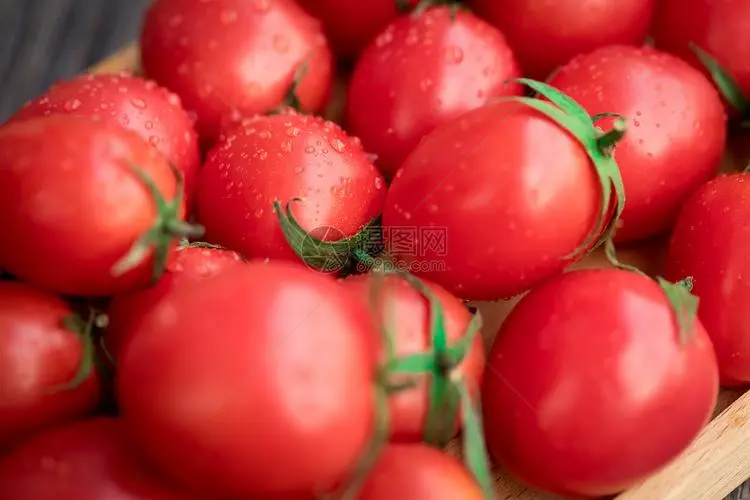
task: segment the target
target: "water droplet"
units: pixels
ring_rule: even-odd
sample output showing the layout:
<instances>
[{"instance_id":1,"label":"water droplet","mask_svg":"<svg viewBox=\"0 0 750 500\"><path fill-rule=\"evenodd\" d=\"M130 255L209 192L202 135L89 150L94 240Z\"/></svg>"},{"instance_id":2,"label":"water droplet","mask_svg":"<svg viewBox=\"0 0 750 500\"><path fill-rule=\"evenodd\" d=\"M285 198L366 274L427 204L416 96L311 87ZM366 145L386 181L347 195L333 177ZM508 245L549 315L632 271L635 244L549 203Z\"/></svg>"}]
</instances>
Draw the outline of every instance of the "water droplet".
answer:
<instances>
[{"instance_id":1,"label":"water droplet","mask_svg":"<svg viewBox=\"0 0 750 500\"><path fill-rule=\"evenodd\" d=\"M296 174L300 174L304 172L304 166L301 166L301 165L294 168L294 173Z\"/></svg>"},{"instance_id":2,"label":"water droplet","mask_svg":"<svg viewBox=\"0 0 750 500\"><path fill-rule=\"evenodd\" d=\"M268 155L268 153L264 150L262 150L258 152L258 158L262 161L267 159Z\"/></svg>"},{"instance_id":3,"label":"water droplet","mask_svg":"<svg viewBox=\"0 0 750 500\"><path fill-rule=\"evenodd\" d=\"M150 136L152 137L149 137L149 142L152 146L157 147L160 141L158 137L154 136Z\"/></svg>"},{"instance_id":4,"label":"water droplet","mask_svg":"<svg viewBox=\"0 0 750 500\"><path fill-rule=\"evenodd\" d=\"M145 129L148 130L152 130L154 126L153 122L151 121L146 121L144 124Z\"/></svg>"},{"instance_id":5,"label":"water droplet","mask_svg":"<svg viewBox=\"0 0 750 500\"><path fill-rule=\"evenodd\" d=\"M438 205L434 204L429 204L427 207L428 212L432 214L436 214L438 211Z\"/></svg>"},{"instance_id":6,"label":"water droplet","mask_svg":"<svg viewBox=\"0 0 750 500\"><path fill-rule=\"evenodd\" d=\"M74 98L67 100L64 104L64 110L70 112L74 111L79 108L82 104L82 102L78 99Z\"/></svg>"},{"instance_id":7,"label":"water droplet","mask_svg":"<svg viewBox=\"0 0 750 500\"><path fill-rule=\"evenodd\" d=\"M309 154L315 153L315 151L316 151L314 146L309 145L305 147L304 151Z\"/></svg>"},{"instance_id":8,"label":"water droplet","mask_svg":"<svg viewBox=\"0 0 750 500\"><path fill-rule=\"evenodd\" d=\"M264 212L265 211L261 208L259 208L255 210L254 214L256 218L260 218L263 216Z\"/></svg>"},{"instance_id":9,"label":"water droplet","mask_svg":"<svg viewBox=\"0 0 750 500\"><path fill-rule=\"evenodd\" d=\"M345 143L339 139L335 138L330 141L331 146L335 151L339 153L343 153L345 149Z\"/></svg>"},{"instance_id":10,"label":"water droplet","mask_svg":"<svg viewBox=\"0 0 750 500\"><path fill-rule=\"evenodd\" d=\"M380 177L376 177L374 183L375 189L378 190L382 189L384 185L384 182L382 178Z\"/></svg>"},{"instance_id":11,"label":"water droplet","mask_svg":"<svg viewBox=\"0 0 750 500\"><path fill-rule=\"evenodd\" d=\"M392 29L388 29L378 36L375 41L375 45L379 48L382 48L393 42L394 38L393 31Z\"/></svg>"},{"instance_id":12,"label":"water droplet","mask_svg":"<svg viewBox=\"0 0 750 500\"><path fill-rule=\"evenodd\" d=\"M292 144L291 140L287 140L282 142L280 146L281 150L288 153L292 152Z\"/></svg>"},{"instance_id":13,"label":"water droplet","mask_svg":"<svg viewBox=\"0 0 750 500\"><path fill-rule=\"evenodd\" d=\"M402 214L405 220L410 220L412 218L412 214L409 212L403 212L403 214Z\"/></svg>"},{"instance_id":14,"label":"water droplet","mask_svg":"<svg viewBox=\"0 0 750 500\"><path fill-rule=\"evenodd\" d=\"M131 104L135 107L141 109L145 109L146 107L146 103L143 99L137 98L131 100Z\"/></svg>"},{"instance_id":15,"label":"water droplet","mask_svg":"<svg viewBox=\"0 0 750 500\"><path fill-rule=\"evenodd\" d=\"M297 127L289 127L286 132L288 136L293 137L297 137L301 133L301 129Z\"/></svg>"},{"instance_id":16,"label":"water droplet","mask_svg":"<svg viewBox=\"0 0 750 500\"><path fill-rule=\"evenodd\" d=\"M446 62L453 64L459 64L463 61L464 55L463 51L459 46L449 47L446 51Z\"/></svg>"},{"instance_id":17,"label":"water droplet","mask_svg":"<svg viewBox=\"0 0 750 500\"><path fill-rule=\"evenodd\" d=\"M271 138L272 134L267 130L263 130L258 133L258 137L261 139L267 139Z\"/></svg>"},{"instance_id":18,"label":"water droplet","mask_svg":"<svg viewBox=\"0 0 750 500\"><path fill-rule=\"evenodd\" d=\"M124 86L122 86L118 88L118 92L124 94L128 92L128 88Z\"/></svg>"}]
</instances>

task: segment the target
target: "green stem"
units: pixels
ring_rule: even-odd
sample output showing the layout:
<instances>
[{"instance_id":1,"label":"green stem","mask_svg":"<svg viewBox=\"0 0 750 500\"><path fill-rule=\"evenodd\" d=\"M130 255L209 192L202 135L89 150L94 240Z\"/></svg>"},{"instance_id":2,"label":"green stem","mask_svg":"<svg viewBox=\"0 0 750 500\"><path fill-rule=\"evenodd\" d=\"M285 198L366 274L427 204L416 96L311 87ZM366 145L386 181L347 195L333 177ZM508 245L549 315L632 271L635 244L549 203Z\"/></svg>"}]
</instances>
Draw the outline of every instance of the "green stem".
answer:
<instances>
[{"instance_id":1,"label":"green stem","mask_svg":"<svg viewBox=\"0 0 750 500\"><path fill-rule=\"evenodd\" d=\"M309 62L310 61L306 60L299 65L295 71L291 84L285 95L284 99L281 104L267 113L270 115L280 114L291 108L292 109L300 113L304 113L303 105L298 94L299 87L307 74Z\"/></svg>"},{"instance_id":2,"label":"green stem","mask_svg":"<svg viewBox=\"0 0 750 500\"><path fill-rule=\"evenodd\" d=\"M74 313L67 316L62 320L63 326L67 330L76 334L80 339L82 346L82 356L77 370L72 379L60 385L49 388L48 391L52 394L76 389L80 386L88 379L92 372L95 365L95 355L94 348L93 331L96 321L96 312L91 308L88 319L84 320L80 315Z\"/></svg>"},{"instance_id":3,"label":"green stem","mask_svg":"<svg viewBox=\"0 0 750 500\"><path fill-rule=\"evenodd\" d=\"M709 73L712 79L722 95L730 105L745 118L750 112L750 101L744 94L738 83L730 73L722 67L720 63L711 55L700 47L693 43L690 43L690 47L700 61Z\"/></svg>"},{"instance_id":4,"label":"green stem","mask_svg":"<svg viewBox=\"0 0 750 500\"><path fill-rule=\"evenodd\" d=\"M397 9L399 13L406 13L410 11L411 9L411 5L409 0L394 0Z\"/></svg>"}]
</instances>

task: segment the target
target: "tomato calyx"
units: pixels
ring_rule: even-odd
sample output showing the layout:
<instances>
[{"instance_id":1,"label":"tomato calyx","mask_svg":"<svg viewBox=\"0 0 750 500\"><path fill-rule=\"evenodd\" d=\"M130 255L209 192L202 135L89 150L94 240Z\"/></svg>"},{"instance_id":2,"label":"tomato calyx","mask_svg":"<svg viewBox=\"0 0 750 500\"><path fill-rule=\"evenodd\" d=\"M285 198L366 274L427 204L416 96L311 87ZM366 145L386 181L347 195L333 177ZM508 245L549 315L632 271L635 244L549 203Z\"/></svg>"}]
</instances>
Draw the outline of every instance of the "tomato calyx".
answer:
<instances>
[{"instance_id":1,"label":"tomato calyx","mask_svg":"<svg viewBox=\"0 0 750 500\"><path fill-rule=\"evenodd\" d=\"M278 200L274 201L273 208L276 214L283 233L288 243L297 256L309 266L324 273L334 273L344 276L356 270L357 263L364 261L365 265L374 262L373 250L377 253L382 242L380 223L381 218L377 217L361 228L359 232L352 236L333 241L325 241L317 238L306 231L299 225L292 212L291 207L294 202L304 201L300 198L294 198L287 203L283 210Z\"/></svg>"},{"instance_id":2,"label":"tomato calyx","mask_svg":"<svg viewBox=\"0 0 750 500\"><path fill-rule=\"evenodd\" d=\"M292 81L281 104L267 113L269 115L275 115L284 113L291 109L299 113L304 113L303 105L298 95L298 90L308 71L308 61L304 61L297 68L294 73Z\"/></svg>"},{"instance_id":3,"label":"tomato calyx","mask_svg":"<svg viewBox=\"0 0 750 500\"><path fill-rule=\"evenodd\" d=\"M625 191L620 170L612 154L616 143L625 136L627 125L625 119L620 116L611 131L603 132L596 127L594 119L573 99L546 83L524 78L512 80L527 86L546 100L536 97L505 97L500 99L520 102L540 112L571 134L583 147L595 168L602 190L601 206L595 226L580 246L563 259L573 259L589 253L607 241L614 233L618 221L624 209L625 201ZM614 116L608 112L597 117ZM609 212L613 204L614 210Z\"/></svg>"},{"instance_id":4,"label":"tomato calyx","mask_svg":"<svg viewBox=\"0 0 750 500\"><path fill-rule=\"evenodd\" d=\"M411 14L414 18L423 15L428 10L434 7L445 6L450 7L451 20L455 20L455 17L459 11L465 7L462 2L462 0L421 0L414 8Z\"/></svg>"},{"instance_id":5,"label":"tomato calyx","mask_svg":"<svg viewBox=\"0 0 750 500\"><path fill-rule=\"evenodd\" d=\"M394 0L394 2L396 6L397 11L400 13L406 13L410 11L412 7L411 6L409 0Z\"/></svg>"},{"instance_id":6,"label":"tomato calyx","mask_svg":"<svg viewBox=\"0 0 750 500\"><path fill-rule=\"evenodd\" d=\"M723 97L741 116L743 126L750 126L750 101L744 94L738 83L730 73L725 69L721 65L714 57L693 42L689 43L690 48L695 54L701 63L709 73L714 83Z\"/></svg>"},{"instance_id":7,"label":"tomato calyx","mask_svg":"<svg viewBox=\"0 0 750 500\"><path fill-rule=\"evenodd\" d=\"M147 189L156 207L156 219L153 225L133 244L128 253L113 266L112 271L113 276L120 276L140 265L153 251L153 270L151 280L153 284L162 276L166 268L167 260L172 242L184 238L198 238L204 234L203 226L186 223L181 217L184 192L184 182L182 174L177 168L170 164L171 169L176 179L176 194L173 200L167 201L154 181L138 166L131 162L127 162L128 166Z\"/></svg>"},{"instance_id":8,"label":"tomato calyx","mask_svg":"<svg viewBox=\"0 0 750 500\"><path fill-rule=\"evenodd\" d=\"M62 326L67 330L77 335L81 341L82 347L81 361L76 372L70 380L66 382L53 387L49 388L49 392L53 394L73 390L77 388L87 380L96 366L96 362L94 336L94 329L101 324L100 314L91 307L88 317L84 319L81 315L74 313L69 314L62 319Z\"/></svg>"}]
</instances>

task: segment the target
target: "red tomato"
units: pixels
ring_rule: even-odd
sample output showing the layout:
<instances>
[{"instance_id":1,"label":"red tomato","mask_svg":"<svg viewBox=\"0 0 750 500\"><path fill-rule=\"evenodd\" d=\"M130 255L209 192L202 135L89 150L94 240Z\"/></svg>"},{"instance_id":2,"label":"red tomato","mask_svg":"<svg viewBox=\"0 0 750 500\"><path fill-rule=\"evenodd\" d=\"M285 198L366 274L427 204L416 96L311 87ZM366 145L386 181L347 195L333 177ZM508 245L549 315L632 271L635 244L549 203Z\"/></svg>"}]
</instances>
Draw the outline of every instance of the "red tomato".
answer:
<instances>
[{"instance_id":1,"label":"red tomato","mask_svg":"<svg viewBox=\"0 0 750 500\"><path fill-rule=\"evenodd\" d=\"M363 48L373 40L380 31L399 15L398 5L400 0L369 0L364 2L347 0L298 0L299 4L314 16L321 20L327 35L333 48L339 57L346 59L352 59L358 55ZM415 6L419 0L402 0L408 6Z\"/></svg>"},{"instance_id":2,"label":"red tomato","mask_svg":"<svg viewBox=\"0 0 750 500\"><path fill-rule=\"evenodd\" d=\"M116 294L147 284L154 275L154 260L148 252L136 267L123 274L114 275L113 267L128 254L136 241L147 231L159 225L158 239L153 246L166 252L182 209L174 206L160 215L152 195L131 166L136 165L155 185L165 199L171 202L176 193L176 178L166 160L137 134L114 124L61 115L14 122L0 129L0 225L0 234L13 236L0 247L0 266L22 279L63 294L89 296Z\"/></svg>"},{"instance_id":3,"label":"red tomato","mask_svg":"<svg viewBox=\"0 0 750 500\"><path fill-rule=\"evenodd\" d=\"M675 458L691 443L712 414L718 391L718 368L709 338L697 318L693 323L691 336L682 342L675 315L662 289L650 279L628 271L609 269L576 271L561 276L530 292L521 300L502 325L490 353L482 389L485 429L489 450L502 467L534 487L564 495L579 496L604 496L622 491Z\"/></svg>"},{"instance_id":4,"label":"red tomato","mask_svg":"<svg viewBox=\"0 0 750 500\"><path fill-rule=\"evenodd\" d=\"M202 281L228 269L238 268L245 265L244 259L237 253L223 248L215 248L199 245L178 248L174 258L157 284L150 288L116 296L112 300L107 310L109 321L105 334L105 342L108 353L116 360L144 316L157 305L163 297L184 286Z\"/></svg>"},{"instance_id":5,"label":"red tomato","mask_svg":"<svg viewBox=\"0 0 750 500\"><path fill-rule=\"evenodd\" d=\"M746 306L750 297L750 288L744 278L750 271L750 175L745 173L719 177L706 184L693 194L683 207L672 235L667 263L666 277L680 279L690 276L694 278L693 293L700 298L699 316L713 342L717 354L723 384L729 386L750 383L750 317Z\"/></svg>"},{"instance_id":6,"label":"red tomato","mask_svg":"<svg viewBox=\"0 0 750 500\"><path fill-rule=\"evenodd\" d=\"M392 500L396 498L443 500L485 500L481 490L461 463L439 450L420 444L411 445L390 445L384 450L360 493L359 500Z\"/></svg>"},{"instance_id":7,"label":"red tomato","mask_svg":"<svg viewBox=\"0 0 750 500\"><path fill-rule=\"evenodd\" d=\"M65 387L68 383L73 382L87 354L84 349L81 333L65 329L64 320L73 313L67 304L55 296L18 282L1 281L0 286L0 449L17 442L31 434L48 427L81 417L96 410L99 399L99 382L95 369L76 387Z\"/></svg>"},{"instance_id":8,"label":"red tomato","mask_svg":"<svg viewBox=\"0 0 750 500\"><path fill-rule=\"evenodd\" d=\"M453 5L433 8L417 16L403 16L393 23L372 42L359 58L350 83L346 121L350 132L361 139L366 149L378 156L378 165L388 176L392 176L425 135L464 112L481 106L501 95L521 95L523 90L519 84L505 85L508 80L522 76L514 57L501 33L468 11L455 11Z\"/></svg>"},{"instance_id":9,"label":"red tomato","mask_svg":"<svg viewBox=\"0 0 750 500\"><path fill-rule=\"evenodd\" d=\"M438 129L423 140L396 175L390 188L383 213L387 250L413 273L439 284L458 297L474 300L494 300L515 295L561 271L571 261L564 259L586 240L601 209L601 188L594 167L582 146L568 132L539 112L521 103L500 101L470 112Z\"/></svg>"},{"instance_id":10,"label":"red tomato","mask_svg":"<svg viewBox=\"0 0 750 500\"><path fill-rule=\"evenodd\" d=\"M619 113L629 119L629 127L624 139L616 148L615 157L622 174L627 196L617 241L627 241L648 237L667 229L673 222L681 205L691 192L714 175L720 164L726 142L726 116L719 96L706 77L682 61L670 55L648 48L612 46L580 56L559 70L549 83L574 99L593 115L605 112ZM612 117L598 122L606 128Z\"/></svg>"},{"instance_id":11,"label":"red tomato","mask_svg":"<svg viewBox=\"0 0 750 500\"><path fill-rule=\"evenodd\" d=\"M652 33L657 47L675 54L690 62L699 68L705 69L689 45L692 42L712 56L735 80L746 97L750 97L750 32L747 21L750 17L750 0L660 0L657 5Z\"/></svg>"},{"instance_id":12,"label":"red tomato","mask_svg":"<svg viewBox=\"0 0 750 500\"><path fill-rule=\"evenodd\" d=\"M196 113L198 133L209 142L216 141L224 123L238 116L267 112L282 104L298 70L305 65L306 70L296 92L305 110L318 111L325 105L331 86L333 67L332 55L318 22L306 13L292 0L219 0L208 2L189 0L156 0L147 12L140 41L144 69L147 75L179 95L188 110Z\"/></svg>"},{"instance_id":13,"label":"red tomato","mask_svg":"<svg viewBox=\"0 0 750 500\"><path fill-rule=\"evenodd\" d=\"M496 26L505 34L518 57L525 74L533 78L544 79L554 70L575 56L602 47L615 44L642 45L648 31L656 0L470 0L469 4L480 15Z\"/></svg>"},{"instance_id":14,"label":"red tomato","mask_svg":"<svg viewBox=\"0 0 750 500\"><path fill-rule=\"evenodd\" d=\"M405 280L397 275L389 275L379 284L378 301L380 308L375 314L375 320L378 350L382 349L381 339L383 328L387 328L389 320L393 322L395 355L399 359L416 354L430 352L432 348L431 313L428 299ZM418 442L424 438L429 406L429 373L418 379L418 385L414 388L390 395L391 441ZM426 282L424 283L440 302L444 315L446 333L449 345L453 345L466 334L472 316L461 301L437 285ZM478 332L471 347L460 364L455 368L469 384L469 388L479 388L484 369L484 351L481 334ZM366 306L370 305L370 298L373 287L373 274L351 276L341 282ZM405 382L394 377L395 382Z\"/></svg>"},{"instance_id":15,"label":"red tomato","mask_svg":"<svg viewBox=\"0 0 750 500\"><path fill-rule=\"evenodd\" d=\"M55 429L34 437L0 460L0 498L9 499L38 500L186 500L192 497L184 492L180 492L143 466L136 458L130 445L121 420L101 418L77 423Z\"/></svg>"},{"instance_id":16,"label":"red tomato","mask_svg":"<svg viewBox=\"0 0 750 500\"><path fill-rule=\"evenodd\" d=\"M119 124L136 132L149 142L181 171L184 177L186 200L193 193L200 162L197 136L190 118L176 95L150 81L124 74L118 75L95 75L91 74L55 84L43 95L29 102L10 119L18 120L61 113L95 118Z\"/></svg>"},{"instance_id":17,"label":"red tomato","mask_svg":"<svg viewBox=\"0 0 750 500\"><path fill-rule=\"evenodd\" d=\"M146 317L124 351L118 366L118 392L123 413L144 453L176 479L211 498L223 495L246 498L324 491L343 482L367 446L374 423L374 355L366 340L374 335L368 311L335 280L298 264L255 261L240 269L218 275L192 287L184 287L169 295Z\"/></svg>"},{"instance_id":18,"label":"red tomato","mask_svg":"<svg viewBox=\"0 0 750 500\"><path fill-rule=\"evenodd\" d=\"M324 228L333 228L320 237L327 239L338 239L354 235L381 212L386 192L385 181L375 168L357 140L350 137L338 126L321 118L291 113L247 120L221 140L209 154L201 175L198 202L199 219L206 228L206 239L235 250L250 258L271 258L298 259L282 233L273 204L277 200L283 205L295 198L303 198L293 205L293 212L301 227L312 232Z\"/></svg>"}]
</instances>

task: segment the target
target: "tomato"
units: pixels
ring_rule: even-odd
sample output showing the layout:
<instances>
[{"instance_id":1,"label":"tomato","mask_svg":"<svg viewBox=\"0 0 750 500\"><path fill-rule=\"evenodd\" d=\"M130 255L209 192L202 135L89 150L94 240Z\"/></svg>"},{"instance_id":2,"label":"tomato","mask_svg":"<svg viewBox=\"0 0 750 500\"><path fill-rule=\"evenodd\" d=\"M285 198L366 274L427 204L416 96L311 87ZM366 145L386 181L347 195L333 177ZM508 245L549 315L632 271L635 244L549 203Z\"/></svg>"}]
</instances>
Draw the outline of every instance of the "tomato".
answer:
<instances>
[{"instance_id":1,"label":"tomato","mask_svg":"<svg viewBox=\"0 0 750 500\"><path fill-rule=\"evenodd\" d=\"M186 108L197 115L197 128L200 135L210 143L217 139L224 123L238 115L252 115L269 111L282 104L298 69L307 68L296 91L304 110L319 111L324 107L330 90L333 68L332 56L319 24L292 0L221 0L206 2L191 0L156 0L147 12L140 40L143 64L146 74L181 97Z\"/></svg>"},{"instance_id":2,"label":"tomato","mask_svg":"<svg viewBox=\"0 0 750 500\"><path fill-rule=\"evenodd\" d=\"M531 486L563 495L578 496L605 496L624 490L678 456L688 446L711 416L718 394L718 369L710 340L698 319L692 320L692 333L680 331L673 309L659 285L645 276L617 269L572 271L544 284L521 299L501 327L489 354L482 391L488 449L501 466Z\"/></svg>"},{"instance_id":3,"label":"tomato","mask_svg":"<svg viewBox=\"0 0 750 500\"><path fill-rule=\"evenodd\" d=\"M118 392L123 412L134 437L145 454L174 478L209 497L254 498L277 495L312 493L342 484L370 439L374 414L374 357L367 339L374 335L368 311L334 279L295 263L254 261L231 272L221 273L194 286L183 287L164 297L157 307L142 320L138 331L122 354L118 368Z\"/></svg>"},{"instance_id":4,"label":"tomato","mask_svg":"<svg viewBox=\"0 0 750 500\"><path fill-rule=\"evenodd\" d=\"M90 74L54 84L46 93L27 103L10 120L18 120L60 113L95 118L119 124L138 133L141 137L147 140L179 169L184 176L186 201L193 192L200 163L197 135L192 122L177 96L153 82L125 74L117 75L96 75Z\"/></svg>"},{"instance_id":5,"label":"tomato","mask_svg":"<svg viewBox=\"0 0 750 500\"><path fill-rule=\"evenodd\" d=\"M55 296L22 283L2 281L0 285L0 449L48 427L84 416L96 409L99 399L99 382L95 370L90 370L87 376L73 387L66 386L74 381L87 355L80 332L68 330L63 322L74 313L67 304Z\"/></svg>"},{"instance_id":6,"label":"tomato","mask_svg":"<svg viewBox=\"0 0 750 500\"><path fill-rule=\"evenodd\" d=\"M205 227L207 240L233 249L250 258L267 258L298 259L283 233L273 205L277 200L284 205L296 198L302 199L293 204L292 212L305 231L314 232L323 228L332 228L319 236L332 240L353 236L381 212L386 192L385 181L375 168L357 140L350 137L338 126L321 118L293 113L247 120L229 133L209 153L201 175L198 199L198 217Z\"/></svg>"},{"instance_id":7,"label":"tomato","mask_svg":"<svg viewBox=\"0 0 750 500\"><path fill-rule=\"evenodd\" d=\"M382 453L367 480L358 498L362 500L390 500L397 498L443 500L484 500L483 494L470 475L458 461L439 450L421 444L403 445L394 444L388 446Z\"/></svg>"},{"instance_id":8,"label":"tomato","mask_svg":"<svg viewBox=\"0 0 750 500\"><path fill-rule=\"evenodd\" d=\"M748 216L750 205L750 174L739 173L716 178L697 190L683 206L672 236L668 254L666 276L672 279L694 278L693 293L700 298L699 316L712 340L717 354L723 384L728 386L741 385L750 382L750 317L747 313L745 306L750 296L750 287L744 282L744 277L750 270L747 249L750 249L750 220Z\"/></svg>"},{"instance_id":9,"label":"tomato","mask_svg":"<svg viewBox=\"0 0 750 500\"><path fill-rule=\"evenodd\" d=\"M14 122L0 129L0 213L0 234L14 236L0 247L0 266L22 279L63 294L87 296L111 295L147 284L154 275L154 252L158 264L168 256L171 240L183 236L182 207L175 198L177 187L176 176L165 159L136 133L114 124L63 115ZM148 231L152 233L143 246L145 257L122 265L139 238ZM159 209L146 183L137 172L149 178L168 205ZM116 265L122 272L112 272Z\"/></svg>"},{"instance_id":10,"label":"tomato","mask_svg":"<svg viewBox=\"0 0 750 500\"><path fill-rule=\"evenodd\" d=\"M719 167L726 143L726 116L719 96L708 80L696 70L673 56L648 48L615 46L601 49L578 57L557 72L549 83L577 101L592 115L607 112L619 113L629 119L629 128L623 141L617 146L615 157L622 173L627 197L617 241L627 241L647 237L665 230L673 223L680 206L693 190L712 177ZM598 122L605 127L612 117Z\"/></svg>"},{"instance_id":11,"label":"tomato","mask_svg":"<svg viewBox=\"0 0 750 500\"><path fill-rule=\"evenodd\" d=\"M470 0L469 5L480 15L496 26L506 35L518 58L525 74L533 78L544 79L554 70L575 56L605 46L618 44L641 45L647 34L656 0L498 0Z\"/></svg>"},{"instance_id":12,"label":"tomato","mask_svg":"<svg viewBox=\"0 0 750 500\"><path fill-rule=\"evenodd\" d=\"M391 177L425 135L464 112L482 106L492 99L504 95L521 95L522 87L516 84L506 85L507 80L521 76L514 56L500 32L471 13L451 6L430 8L420 15L403 16L393 23L372 42L358 59L349 87L346 120L349 131L362 140L366 149L378 156L378 166Z\"/></svg>"},{"instance_id":13,"label":"tomato","mask_svg":"<svg viewBox=\"0 0 750 500\"><path fill-rule=\"evenodd\" d=\"M376 340L379 350L383 349L381 339L383 328L393 327L394 354L398 358L403 358L416 354L431 352L433 345L433 334L430 321L433 317L428 298L404 279L396 275L388 275L380 282L376 282L372 274L350 276L342 282L353 296L357 296L365 306L369 306L373 287L377 290L379 308L374 314L377 335ZM430 389L429 374L417 379L416 387L390 395L391 441L418 442L424 438L430 401ZM440 303L444 317L446 334L449 345L453 345L466 335L472 316L462 302L434 283L423 283ZM478 334L458 366L451 369L460 374L462 379L469 382L469 386L478 390L484 369L484 351L481 334ZM388 361L383 352L381 362Z\"/></svg>"},{"instance_id":14,"label":"tomato","mask_svg":"<svg viewBox=\"0 0 750 500\"><path fill-rule=\"evenodd\" d=\"M62 500L95 500L99 499L134 500L186 500L193 497L185 492L181 492L140 463L129 443L125 428L119 419L98 418L57 428L34 437L0 460L0 498L32 500L48 500L54 498Z\"/></svg>"},{"instance_id":15,"label":"tomato","mask_svg":"<svg viewBox=\"0 0 750 500\"><path fill-rule=\"evenodd\" d=\"M109 321L105 334L106 351L116 360L133 332L137 330L140 321L163 297L184 286L204 280L224 271L244 266L244 259L237 253L226 249L198 244L178 248L172 261L159 281L155 286L114 297L107 309Z\"/></svg>"},{"instance_id":16,"label":"tomato","mask_svg":"<svg viewBox=\"0 0 750 500\"><path fill-rule=\"evenodd\" d=\"M363 48L373 40L380 31L399 15L399 3L404 3L405 7L415 6L419 0L369 0L365 2L353 2L349 0L298 0L299 4L317 18L321 20L327 36L336 54L343 59L352 59L358 55Z\"/></svg>"}]
</instances>

